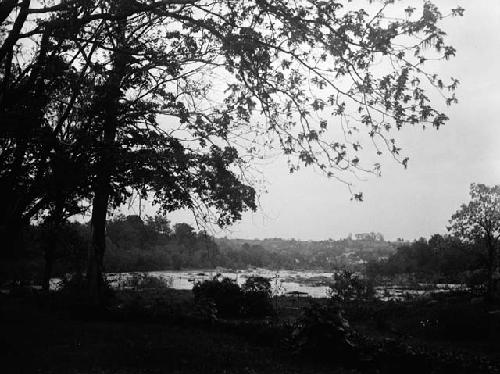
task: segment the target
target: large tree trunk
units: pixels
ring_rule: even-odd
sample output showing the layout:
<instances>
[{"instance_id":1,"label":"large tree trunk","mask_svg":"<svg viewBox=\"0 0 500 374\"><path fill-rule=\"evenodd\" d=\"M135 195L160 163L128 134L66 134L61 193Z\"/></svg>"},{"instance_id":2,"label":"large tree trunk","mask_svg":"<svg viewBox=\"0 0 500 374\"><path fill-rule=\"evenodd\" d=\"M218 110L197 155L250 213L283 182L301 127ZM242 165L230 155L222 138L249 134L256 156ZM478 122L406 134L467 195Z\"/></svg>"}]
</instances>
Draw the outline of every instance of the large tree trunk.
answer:
<instances>
[{"instance_id":1,"label":"large tree trunk","mask_svg":"<svg viewBox=\"0 0 500 374\"><path fill-rule=\"evenodd\" d=\"M91 242L88 255L88 263L87 276L90 300L93 304L100 305L103 301L103 292L104 284L103 275L104 271L103 267L103 263L105 248L105 232L106 218L109 196L104 179L95 189L95 195L93 203L91 222Z\"/></svg>"},{"instance_id":2,"label":"large tree trunk","mask_svg":"<svg viewBox=\"0 0 500 374\"><path fill-rule=\"evenodd\" d=\"M125 72L129 57L125 50L126 46L125 34L126 28L126 19L116 20L115 30L116 46L113 56L113 68L108 77L103 105L103 138L100 149L99 161L96 172L96 181L94 187L94 196L92 208L91 227L91 243L89 248L87 276L90 301L95 305L101 305L104 300L104 281L103 277L104 271L103 259L104 259L106 236L105 232L107 211L111 192L111 181L115 168L116 159L115 150L116 137L120 114L121 82Z\"/></svg>"}]
</instances>

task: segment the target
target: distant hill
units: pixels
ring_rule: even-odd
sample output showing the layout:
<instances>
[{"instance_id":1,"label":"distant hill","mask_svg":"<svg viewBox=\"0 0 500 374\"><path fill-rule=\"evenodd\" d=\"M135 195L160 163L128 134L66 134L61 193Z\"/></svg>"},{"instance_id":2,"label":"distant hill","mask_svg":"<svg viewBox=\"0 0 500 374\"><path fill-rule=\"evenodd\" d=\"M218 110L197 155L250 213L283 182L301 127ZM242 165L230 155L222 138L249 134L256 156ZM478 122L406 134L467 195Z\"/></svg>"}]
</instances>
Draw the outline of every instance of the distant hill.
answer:
<instances>
[{"instance_id":1,"label":"distant hill","mask_svg":"<svg viewBox=\"0 0 500 374\"><path fill-rule=\"evenodd\" d=\"M234 269L244 269L250 267L259 267L271 269L324 270L335 270L341 268L347 268L353 270L364 270L368 261L387 258L396 251L396 246L402 244L385 241L380 234L362 234L340 240L306 241L276 238L247 240L243 239L214 238L204 231L198 231L187 223L178 223L173 225L163 216L146 217L117 215L107 222L106 236L105 269L109 272L147 271L193 269L212 269L218 267ZM87 253L89 233L89 225L85 223L73 222L62 227L60 233L61 241L54 250L53 275L58 276L73 272L80 272L84 270ZM47 236L42 225L32 225L25 231L25 250L22 263L14 259L0 263L0 280L25 279L43 279L45 260L43 250Z\"/></svg>"},{"instance_id":2,"label":"distant hill","mask_svg":"<svg viewBox=\"0 0 500 374\"><path fill-rule=\"evenodd\" d=\"M263 239L242 239L214 238L215 242L221 251L241 251L251 253L272 254L281 259L286 258L290 260L287 267L328 269L340 267L357 269L370 260L377 260L388 257L394 253L400 242L389 242L380 237L367 236L357 237L361 239L346 238L341 240L305 241L290 239L273 238Z\"/></svg>"}]
</instances>

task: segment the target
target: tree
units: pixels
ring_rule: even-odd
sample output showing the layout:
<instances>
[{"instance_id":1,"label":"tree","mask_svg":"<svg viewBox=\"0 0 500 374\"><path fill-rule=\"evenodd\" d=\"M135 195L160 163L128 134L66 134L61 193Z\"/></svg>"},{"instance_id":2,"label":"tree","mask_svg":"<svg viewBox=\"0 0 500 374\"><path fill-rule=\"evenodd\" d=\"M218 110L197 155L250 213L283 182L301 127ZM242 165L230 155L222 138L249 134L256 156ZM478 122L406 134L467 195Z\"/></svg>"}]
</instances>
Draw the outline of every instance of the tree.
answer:
<instances>
[{"instance_id":1,"label":"tree","mask_svg":"<svg viewBox=\"0 0 500 374\"><path fill-rule=\"evenodd\" d=\"M178 223L174 225L174 230L175 236L177 240L180 244L187 244L191 243L196 239L196 235L195 230L192 226L186 223Z\"/></svg>"},{"instance_id":2,"label":"tree","mask_svg":"<svg viewBox=\"0 0 500 374\"><path fill-rule=\"evenodd\" d=\"M487 294L488 298L492 298L494 294L495 290L494 274L498 267L497 260L497 254L500 236L500 184L490 187L483 184L477 184L473 183L470 187L470 192L471 202L464 204L451 217L449 230L456 236L467 241L482 244L486 247L488 255L487 267L488 275Z\"/></svg>"},{"instance_id":3,"label":"tree","mask_svg":"<svg viewBox=\"0 0 500 374\"><path fill-rule=\"evenodd\" d=\"M398 274L403 274L417 276L421 281L428 282L445 282L458 283L463 282L466 272L475 270L481 266L481 257L474 246L454 236L434 234L428 241L422 238L414 242L399 246L394 253L384 260L373 260L368 262L367 269L367 273L371 276L394 276Z\"/></svg>"},{"instance_id":4,"label":"tree","mask_svg":"<svg viewBox=\"0 0 500 374\"><path fill-rule=\"evenodd\" d=\"M3 94L0 113L15 129L23 120L10 115L22 113L26 105L36 108L37 117L29 121L28 132L6 134L1 156L9 160L0 181L5 197L20 180L29 190L39 191L51 169L47 166L54 147L61 143L64 135L71 134L72 144L88 163L73 189L83 186L83 196L92 200L92 243L89 254L88 283L97 300L103 271L106 214L109 208L119 204L135 190L154 199L165 212L185 207L195 211L201 220L211 220L222 227L238 219L246 209L255 209L255 192L245 170L251 157L261 157L267 148L279 148L289 160L290 172L313 164L328 176L348 183L351 172L380 173L380 164L363 161L363 134L373 143L377 154L387 151L406 167L408 159L402 155L393 133L406 125L419 123L439 128L448 117L429 103L428 88L436 87L441 92L453 92L459 82L453 78L449 83L425 70L426 61L452 57L456 50L445 43L445 34L438 22L444 17L432 3L424 2L421 13L409 6L400 17L387 15L394 1L368 4L368 11L343 1L304 0L297 2L260 0L236 2L232 0L136 0L104 1L62 0L56 4L41 2L41 8L30 8L30 1L8 1L0 10L3 35L0 51L1 77L8 93L28 76L22 90L29 93L29 105ZM26 220L47 209L49 201L40 192L28 195L21 215ZM17 58L28 46L35 45L28 63L19 65ZM52 75L48 57L59 58L59 69ZM45 129L54 142L40 142L40 129ZM448 105L457 101L452 93L445 101ZM451 15L461 15L464 9L456 8ZM33 163L40 166L40 172L32 172ZM353 198L362 199L361 193L353 193Z\"/></svg>"},{"instance_id":5,"label":"tree","mask_svg":"<svg viewBox=\"0 0 500 374\"><path fill-rule=\"evenodd\" d=\"M151 232L152 231L155 235L160 237L167 238L172 234L172 230L170 225L170 221L164 216L158 215L153 216L155 217L147 216L146 219L146 224Z\"/></svg>"},{"instance_id":6,"label":"tree","mask_svg":"<svg viewBox=\"0 0 500 374\"><path fill-rule=\"evenodd\" d=\"M83 151L87 146L81 133L77 134L73 131L74 117L73 108L89 66L88 61L76 69L71 64L81 62L77 57L83 53L90 58L95 47L78 48L76 38L81 25L80 18L92 11L90 2L85 6L81 6L83 2L65 1L55 5L45 1L35 3L27 0L4 1L0 6L0 136L0 194L2 198L2 210L0 214L0 231L5 239L5 250L14 250L21 244L19 240L21 229L27 226L32 219L48 212L52 225L59 226L64 216L71 216L83 210L79 203L88 196L85 182L88 178L87 166L90 162Z\"/></svg>"},{"instance_id":7,"label":"tree","mask_svg":"<svg viewBox=\"0 0 500 374\"><path fill-rule=\"evenodd\" d=\"M245 292L261 292L265 294L269 297L271 296L271 285L269 279L262 277L258 276L248 277L247 279L243 285L241 289Z\"/></svg>"}]
</instances>

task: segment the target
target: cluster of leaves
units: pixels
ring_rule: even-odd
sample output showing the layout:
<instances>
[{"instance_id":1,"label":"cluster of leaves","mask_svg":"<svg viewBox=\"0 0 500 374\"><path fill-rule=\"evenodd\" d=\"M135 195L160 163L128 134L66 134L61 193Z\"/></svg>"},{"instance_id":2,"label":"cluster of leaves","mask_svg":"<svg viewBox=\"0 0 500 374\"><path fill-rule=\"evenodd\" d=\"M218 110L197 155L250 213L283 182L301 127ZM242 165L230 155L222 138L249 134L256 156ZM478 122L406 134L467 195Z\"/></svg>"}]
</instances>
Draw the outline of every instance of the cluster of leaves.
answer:
<instances>
[{"instance_id":1,"label":"cluster of leaves","mask_svg":"<svg viewBox=\"0 0 500 374\"><path fill-rule=\"evenodd\" d=\"M453 214L450 223L449 231L455 236L467 242L484 246L487 250L487 262L486 260L488 274L487 289L487 294L490 299L494 296L497 287L495 278L495 272L498 273L498 248L500 244L500 185L490 186L472 183L470 187L470 193L471 201L467 204L463 204L459 210Z\"/></svg>"},{"instance_id":2,"label":"cluster of leaves","mask_svg":"<svg viewBox=\"0 0 500 374\"><path fill-rule=\"evenodd\" d=\"M490 186L473 183L470 187L470 202L461 206L459 210L452 215L450 222L449 230L455 237L475 243L483 241L491 242L493 246L497 246L500 238L500 185Z\"/></svg>"}]
</instances>

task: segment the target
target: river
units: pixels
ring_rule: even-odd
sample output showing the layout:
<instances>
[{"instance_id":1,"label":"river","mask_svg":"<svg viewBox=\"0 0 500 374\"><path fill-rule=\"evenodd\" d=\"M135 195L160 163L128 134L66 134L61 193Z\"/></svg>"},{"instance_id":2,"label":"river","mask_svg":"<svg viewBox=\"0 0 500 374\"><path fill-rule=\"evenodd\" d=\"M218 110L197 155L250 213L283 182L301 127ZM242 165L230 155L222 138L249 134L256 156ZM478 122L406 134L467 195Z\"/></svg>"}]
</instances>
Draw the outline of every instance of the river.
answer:
<instances>
[{"instance_id":1,"label":"river","mask_svg":"<svg viewBox=\"0 0 500 374\"><path fill-rule=\"evenodd\" d=\"M140 273L108 273L107 278L111 286L116 289L127 289L141 287L141 282L145 284L148 277L157 280L156 285L183 290L191 290L196 283L211 279L216 275L233 279L239 286L243 285L248 278L258 276L268 278L271 284L273 295L299 295L319 298L328 296L329 286L333 281L334 272L289 270L273 270L259 268L238 270L221 269L178 271L156 271ZM442 292L447 292L451 290L464 289L464 285L456 284L418 284L411 287L405 287L396 285L375 287L375 296L381 300L400 299L413 296L424 296L431 293ZM53 280L53 288L57 288L57 280Z\"/></svg>"}]
</instances>

